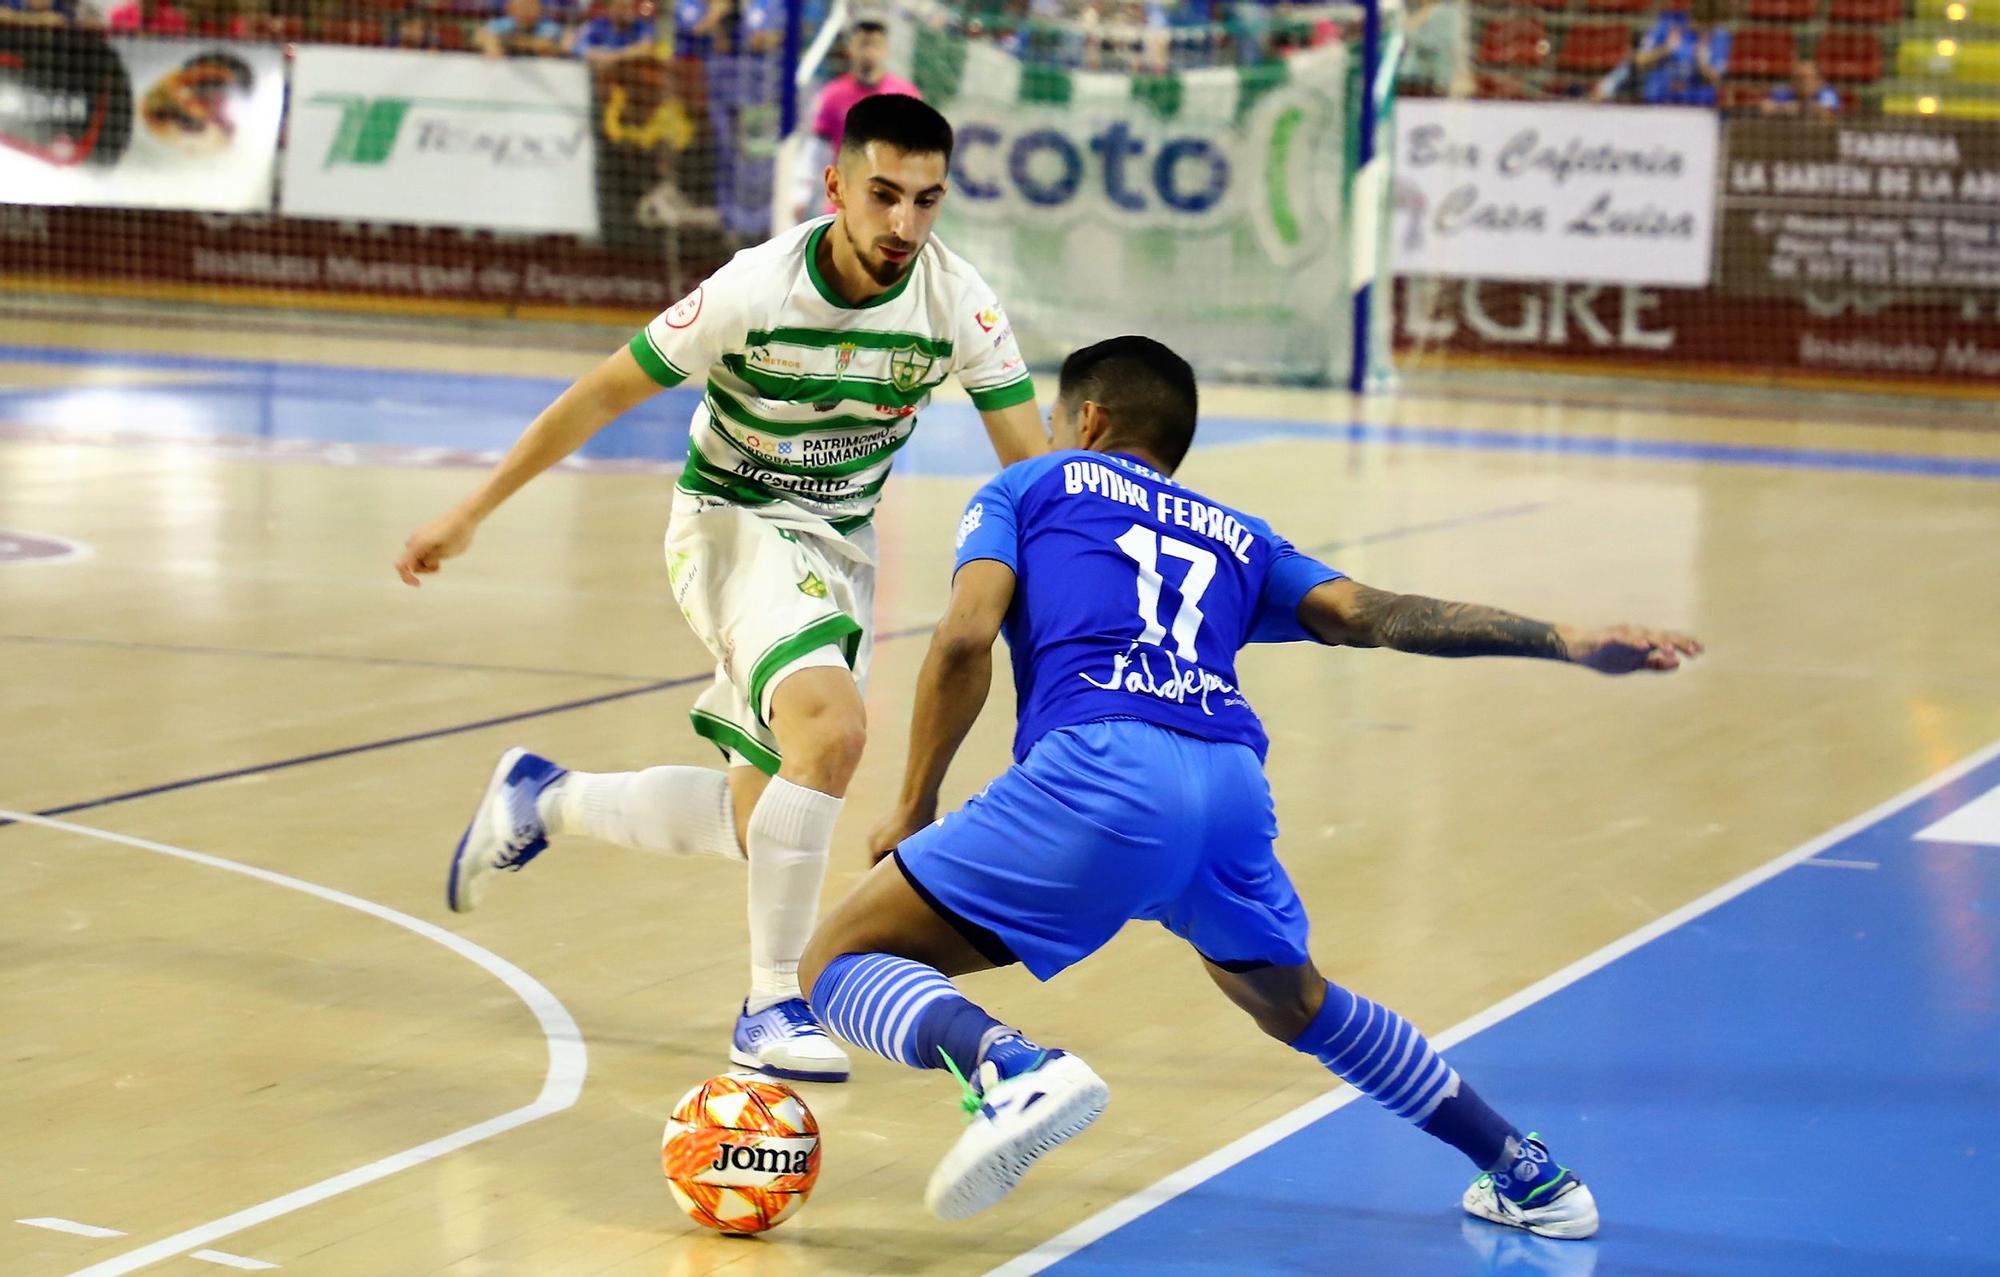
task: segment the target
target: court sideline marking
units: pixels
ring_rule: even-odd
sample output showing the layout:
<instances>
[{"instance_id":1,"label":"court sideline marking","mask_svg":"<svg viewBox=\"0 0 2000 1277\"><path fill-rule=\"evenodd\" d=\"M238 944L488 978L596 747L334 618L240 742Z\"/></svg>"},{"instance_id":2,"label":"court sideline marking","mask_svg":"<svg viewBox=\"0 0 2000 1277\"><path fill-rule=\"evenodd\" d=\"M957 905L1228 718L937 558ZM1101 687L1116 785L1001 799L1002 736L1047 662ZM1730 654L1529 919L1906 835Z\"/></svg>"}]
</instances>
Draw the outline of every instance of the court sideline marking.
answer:
<instances>
[{"instance_id":1,"label":"court sideline marking","mask_svg":"<svg viewBox=\"0 0 2000 1277\"><path fill-rule=\"evenodd\" d=\"M209 1243L457 1151L572 1107L579 1098L588 1067L586 1047L573 1016L550 990L514 964L451 931L358 896L262 868L153 841L24 812L0 809L0 818L118 844L241 875L296 891L373 916L438 944L471 961L504 983L530 1009L548 1045L548 1062L541 1091L532 1102L495 1117L80 1269L70 1277L113 1277L195 1250Z\"/></svg>"},{"instance_id":2,"label":"court sideline marking","mask_svg":"<svg viewBox=\"0 0 2000 1277\"><path fill-rule=\"evenodd\" d=\"M1947 768L1919 782L1865 812L1718 887L1432 1037L1433 1045L1442 1051L1471 1038L1664 935L1705 914L1971 772L2000 755L2000 741L1995 741ZM1043 1271L1146 1214L1360 1098L1360 1091L1343 1084L1115 1203L1019 1256L989 1270L984 1277L1022 1277Z\"/></svg>"}]
</instances>

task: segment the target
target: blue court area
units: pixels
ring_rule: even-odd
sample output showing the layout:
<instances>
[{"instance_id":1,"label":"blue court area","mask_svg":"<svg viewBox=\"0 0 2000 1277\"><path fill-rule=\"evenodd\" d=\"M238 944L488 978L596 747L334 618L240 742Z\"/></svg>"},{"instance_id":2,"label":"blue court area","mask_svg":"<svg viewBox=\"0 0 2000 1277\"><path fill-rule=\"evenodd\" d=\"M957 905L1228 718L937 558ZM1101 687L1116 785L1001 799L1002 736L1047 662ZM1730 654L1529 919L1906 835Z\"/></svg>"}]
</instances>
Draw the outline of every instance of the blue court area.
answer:
<instances>
[{"instance_id":1,"label":"blue court area","mask_svg":"<svg viewBox=\"0 0 2000 1277\"><path fill-rule=\"evenodd\" d=\"M1360 1099L1281 1140L1070 1256L1052 1270L1064 1274L1548 1274L1554 1277L1673 1274L1793 1274L1904 1277L2000 1273L2000 1212L1989 1176L2000 1172L2000 749L1978 766L1858 828L1799 863L1446 1051L1461 1074L1515 1121L1536 1125L1593 1186L1605 1224L1592 1242L1552 1242L1463 1218L1455 1201L1471 1174L1460 1156Z\"/></svg>"},{"instance_id":2,"label":"blue court area","mask_svg":"<svg viewBox=\"0 0 2000 1277\"><path fill-rule=\"evenodd\" d=\"M568 383L554 378L334 366L146 353L0 344L0 361L132 371L136 385L0 387L0 427L51 437L141 436L199 442L249 443L302 452L339 447L445 451L439 462L497 457ZM1914 475L2000 481L2000 459L1856 450L1802 449L1610 436L1527 434L1345 421L1290 421L1204 413L1198 447L1290 437L1421 448ZM576 455L584 463L608 465L676 465L685 458L688 420L699 401L699 391L675 387L603 430ZM899 472L970 477L991 473L992 457L970 403L955 400L933 404L897 460ZM1053 388L1054 374L1044 370L1037 379L1045 395ZM162 374L157 384L143 384L147 372Z\"/></svg>"}]
</instances>

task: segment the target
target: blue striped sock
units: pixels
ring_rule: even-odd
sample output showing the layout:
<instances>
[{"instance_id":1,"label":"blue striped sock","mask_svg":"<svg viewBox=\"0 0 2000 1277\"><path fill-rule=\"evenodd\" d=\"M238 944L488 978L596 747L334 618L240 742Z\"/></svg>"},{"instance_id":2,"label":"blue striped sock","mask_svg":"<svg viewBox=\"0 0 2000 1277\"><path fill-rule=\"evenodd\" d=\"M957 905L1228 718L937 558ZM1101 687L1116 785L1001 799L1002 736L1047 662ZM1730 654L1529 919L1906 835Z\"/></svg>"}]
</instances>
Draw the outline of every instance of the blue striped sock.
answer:
<instances>
[{"instance_id":1,"label":"blue striped sock","mask_svg":"<svg viewBox=\"0 0 2000 1277\"><path fill-rule=\"evenodd\" d=\"M1395 1114L1466 1153L1483 1170L1490 1167L1517 1133L1466 1086L1417 1029L1395 1012L1328 981L1323 1006L1305 1031L1289 1045L1318 1059L1327 1068Z\"/></svg>"},{"instance_id":2,"label":"blue striped sock","mask_svg":"<svg viewBox=\"0 0 2000 1277\"><path fill-rule=\"evenodd\" d=\"M967 999L936 968L885 953L845 954L827 965L810 992L810 1005L824 1026L846 1040L890 1060L917 1068L945 1068L947 1055L961 1074L969 1077L990 1052L1006 1076L1018 1070L1007 1067L1018 1047L1039 1051Z\"/></svg>"}]
</instances>

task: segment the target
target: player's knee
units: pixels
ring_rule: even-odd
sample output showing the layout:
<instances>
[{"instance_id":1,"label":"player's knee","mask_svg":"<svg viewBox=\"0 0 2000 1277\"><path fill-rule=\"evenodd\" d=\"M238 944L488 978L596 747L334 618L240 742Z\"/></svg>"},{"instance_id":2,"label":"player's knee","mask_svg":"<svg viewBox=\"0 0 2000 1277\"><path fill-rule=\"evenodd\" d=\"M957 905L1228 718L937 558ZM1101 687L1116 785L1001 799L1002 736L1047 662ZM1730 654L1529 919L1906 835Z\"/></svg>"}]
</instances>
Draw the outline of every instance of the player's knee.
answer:
<instances>
[{"instance_id":1,"label":"player's knee","mask_svg":"<svg viewBox=\"0 0 2000 1277\"><path fill-rule=\"evenodd\" d=\"M799 745L786 748L786 759L797 760L810 775L843 788L858 768L865 747L866 733L865 717L857 706L850 710L845 707L831 707L806 719L801 725Z\"/></svg>"},{"instance_id":2,"label":"player's knee","mask_svg":"<svg viewBox=\"0 0 2000 1277\"><path fill-rule=\"evenodd\" d=\"M817 667L800 671L780 684L771 699L772 722L785 760L785 774L796 782L840 795L860 764L866 737L866 713L858 688L847 670Z\"/></svg>"}]
</instances>

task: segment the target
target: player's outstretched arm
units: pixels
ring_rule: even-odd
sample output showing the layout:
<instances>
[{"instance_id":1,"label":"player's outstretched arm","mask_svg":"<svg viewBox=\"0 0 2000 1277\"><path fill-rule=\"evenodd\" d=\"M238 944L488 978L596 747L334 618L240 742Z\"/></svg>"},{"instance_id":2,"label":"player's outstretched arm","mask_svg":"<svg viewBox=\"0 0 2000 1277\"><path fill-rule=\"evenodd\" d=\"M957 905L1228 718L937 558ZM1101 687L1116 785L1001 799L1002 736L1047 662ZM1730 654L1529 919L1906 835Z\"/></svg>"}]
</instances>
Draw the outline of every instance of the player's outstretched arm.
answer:
<instances>
[{"instance_id":1,"label":"player's outstretched arm","mask_svg":"<svg viewBox=\"0 0 2000 1277\"><path fill-rule=\"evenodd\" d=\"M878 826L870 840L871 860L879 861L910 835L936 820L939 789L959 748L982 709L990 689L993 649L1014 594L1015 572L995 559L970 560L957 572L946 614L937 626L919 676L904 783L895 812Z\"/></svg>"},{"instance_id":2,"label":"player's outstretched arm","mask_svg":"<svg viewBox=\"0 0 2000 1277\"><path fill-rule=\"evenodd\" d=\"M538 416L476 490L449 511L414 531L394 565L405 584L420 586L419 575L438 572L443 560L465 552L480 522L530 480L572 453L610 422L662 389L641 367L629 349L622 348L570 386Z\"/></svg>"},{"instance_id":3,"label":"player's outstretched arm","mask_svg":"<svg viewBox=\"0 0 2000 1277\"><path fill-rule=\"evenodd\" d=\"M1699 655L1703 646L1693 637L1675 632L1624 625L1590 629L1547 623L1488 606L1382 591L1345 577L1315 586L1299 604L1299 619L1307 631L1324 643L1357 647L1379 647L1440 657L1520 656L1576 663L1612 675L1642 670L1667 671L1678 668L1684 657Z\"/></svg>"},{"instance_id":4,"label":"player's outstretched arm","mask_svg":"<svg viewBox=\"0 0 2000 1277\"><path fill-rule=\"evenodd\" d=\"M982 410L980 414L996 454L1003 468L1030 457L1042 455L1049 451L1048 432L1037 403L1030 401L1000 409Z\"/></svg>"}]
</instances>

